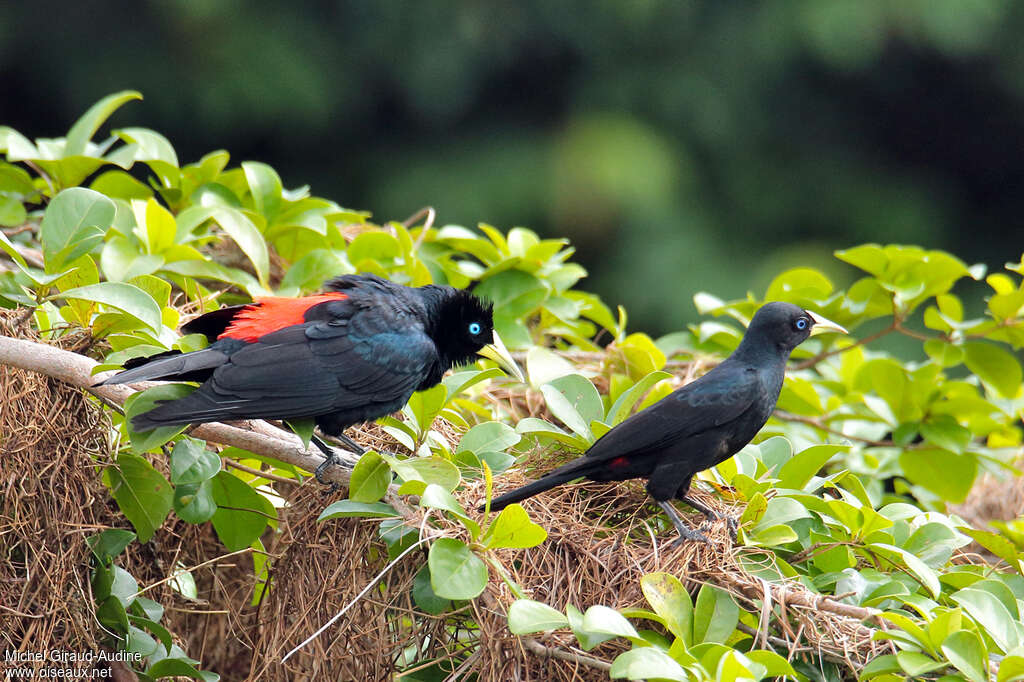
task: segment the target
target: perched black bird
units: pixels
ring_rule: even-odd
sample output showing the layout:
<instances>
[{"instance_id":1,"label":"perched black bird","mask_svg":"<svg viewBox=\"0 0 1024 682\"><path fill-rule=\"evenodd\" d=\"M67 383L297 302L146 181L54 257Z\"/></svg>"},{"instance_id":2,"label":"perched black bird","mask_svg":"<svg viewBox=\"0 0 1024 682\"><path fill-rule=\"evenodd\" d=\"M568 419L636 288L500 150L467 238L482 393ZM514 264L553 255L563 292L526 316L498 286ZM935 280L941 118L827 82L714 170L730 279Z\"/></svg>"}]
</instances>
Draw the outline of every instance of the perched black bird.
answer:
<instances>
[{"instance_id":1,"label":"perched black bird","mask_svg":"<svg viewBox=\"0 0 1024 682\"><path fill-rule=\"evenodd\" d=\"M754 437L773 412L782 387L786 363L792 350L814 333L829 331L847 333L843 328L815 314L788 303L767 303L755 314L740 345L725 361L702 377L677 390L655 404L623 421L594 443L584 455L552 471L536 481L492 500L491 509L496 510L582 476L593 481L617 481L635 478L648 478L647 492L668 515L683 539L706 540L702 532L686 527L669 501L675 497L714 520L715 512L688 496L693 475L731 457Z\"/></svg>"},{"instance_id":2,"label":"perched black bird","mask_svg":"<svg viewBox=\"0 0 1024 682\"><path fill-rule=\"evenodd\" d=\"M332 279L324 286L330 293L298 298L267 297L248 304L223 308L193 319L181 329L186 333L202 333L212 342L206 349L187 353L171 351L126 362L126 369L101 383L119 384L150 380L195 381L203 384L187 397L158 404L154 409L134 417L131 425L138 431L148 431L160 426L255 418L293 420L313 417L323 433L341 438L361 450L341 433L350 426L386 415L403 407L413 392L433 387L452 366L467 363L477 354L493 358L514 374L520 371L508 355L493 345L492 307L467 291L434 284L413 289L370 275L350 275ZM317 441L328 457L330 462L334 451Z\"/></svg>"}]
</instances>

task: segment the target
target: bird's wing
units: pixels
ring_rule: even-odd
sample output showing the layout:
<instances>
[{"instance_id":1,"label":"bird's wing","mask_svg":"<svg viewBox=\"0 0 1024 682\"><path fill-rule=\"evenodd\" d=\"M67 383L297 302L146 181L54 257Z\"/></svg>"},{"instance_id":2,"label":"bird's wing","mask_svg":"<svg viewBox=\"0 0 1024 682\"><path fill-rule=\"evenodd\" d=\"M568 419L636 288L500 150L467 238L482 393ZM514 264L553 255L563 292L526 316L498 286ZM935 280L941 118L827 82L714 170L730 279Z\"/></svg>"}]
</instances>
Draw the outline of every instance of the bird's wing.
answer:
<instances>
[{"instance_id":1,"label":"bird's wing","mask_svg":"<svg viewBox=\"0 0 1024 682\"><path fill-rule=\"evenodd\" d=\"M674 443L728 423L743 414L754 404L761 392L761 386L757 373L741 367L730 367L722 365L712 372L676 391L652 406L633 415L605 434L586 453L586 459L604 460L619 457L640 456L660 450Z\"/></svg>"},{"instance_id":2,"label":"bird's wing","mask_svg":"<svg viewBox=\"0 0 1024 682\"><path fill-rule=\"evenodd\" d=\"M310 417L374 403L388 403L407 398L421 382L425 373L437 358L436 348L415 317L385 307L374 309L358 308L339 302L336 312L342 313L273 332L231 354L229 362L218 368L201 388L186 398L160 406L152 418L197 421L212 421L234 418L281 418Z\"/></svg>"}]
</instances>

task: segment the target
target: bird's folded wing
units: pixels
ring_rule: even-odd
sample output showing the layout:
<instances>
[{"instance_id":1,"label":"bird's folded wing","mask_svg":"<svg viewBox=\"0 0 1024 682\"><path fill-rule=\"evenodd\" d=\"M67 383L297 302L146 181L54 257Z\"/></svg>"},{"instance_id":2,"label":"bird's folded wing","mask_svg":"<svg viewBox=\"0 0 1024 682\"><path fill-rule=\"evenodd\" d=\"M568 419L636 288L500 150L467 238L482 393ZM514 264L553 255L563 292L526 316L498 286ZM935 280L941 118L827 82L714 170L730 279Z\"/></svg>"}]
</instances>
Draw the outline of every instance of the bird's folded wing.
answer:
<instances>
[{"instance_id":1,"label":"bird's folded wing","mask_svg":"<svg viewBox=\"0 0 1024 682\"><path fill-rule=\"evenodd\" d=\"M332 325L323 321L277 331L232 354L229 363L218 369L208 383L208 390L217 396L217 403L225 408L221 418L241 413L250 416L312 416L375 402L389 402L410 394L421 381L423 368L437 355L430 340L420 328L410 325L402 331L357 331L352 324Z\"/></svg>"},{"instance_id":2,"label":"bird's folded wing","mask_svg":"<svg viewBox=\"0 0 1024 682\"><path fill-rule=\"evenodd\" d=\"M659 451L673 444L735 420L754 405L762 389L756 373L721 366L714 376L709 374L671 394L655 404L631 416L596 442L586 453L587 458L603 460L624 456L641 456L647 453Z\"/></svg>"}]
</instances>

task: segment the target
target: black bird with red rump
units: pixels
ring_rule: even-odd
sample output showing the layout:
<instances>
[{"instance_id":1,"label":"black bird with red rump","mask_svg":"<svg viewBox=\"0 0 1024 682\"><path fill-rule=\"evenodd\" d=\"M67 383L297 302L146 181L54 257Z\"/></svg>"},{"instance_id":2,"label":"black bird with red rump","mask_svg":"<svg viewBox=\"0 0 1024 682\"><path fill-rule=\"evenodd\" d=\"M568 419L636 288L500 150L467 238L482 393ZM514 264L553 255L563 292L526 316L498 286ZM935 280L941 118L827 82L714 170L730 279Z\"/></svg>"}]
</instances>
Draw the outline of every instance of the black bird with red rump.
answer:
<instances>
[{"instance_id":1,"label":"black bird with red rump","mask_svg":"<svg viewBox=\"0 0 1024 682\"><path fill-rule=\"evenodd\" d=\"M162 426L246 419L300 420L312 418L322 433L339 438L361 453L362 448L343 435L345 428L395 412L406 404L413 392L435 386L449 368L472 361L478 354L496 360L506 371L523 376L493 331L492 306L465 290L433 285L411 288L371 275L346 275L325 283L327 293L297 298L273 297L257 298L253 303L222 308L191 320L181 329L185 334L202 333L212 342L207 348L189 353L171 351L125 363L125 370L103 381L107 385L153 380L202 382L198 389L184 398L164 402L132 419L133 429L144 432ZM318 480L325 467L334 461L334 452L317 438L313 441L329 457L317 471Z\"/></svg>"},{"instance_id":2,"label":"black bird with red rump","mask_svg":"<svg viewBox=\"0 0 1024 682\"><path fill-rule=\"evenodd\" d=\"M692 476L733 456L758 433L774 410L782 387L786 363L793 349L811 335L823 332L847 333L845 329L816 314L787 303L774 302L764 305L754 316L739 346L728 358L711 371L615 426L597 441L582 456L554 470L534 482L492 500L491 507L494 511L580 477L598 481L619 481L636 478L648 478L647 492L670 518L680 536L677 543L685 539L707 541L702 532L686 526L670 502L674 497L714 520L718 517L711 509L689 496ZM729 519L730 530L734 530L735 520Z\"/></svg>"}]
</instances>

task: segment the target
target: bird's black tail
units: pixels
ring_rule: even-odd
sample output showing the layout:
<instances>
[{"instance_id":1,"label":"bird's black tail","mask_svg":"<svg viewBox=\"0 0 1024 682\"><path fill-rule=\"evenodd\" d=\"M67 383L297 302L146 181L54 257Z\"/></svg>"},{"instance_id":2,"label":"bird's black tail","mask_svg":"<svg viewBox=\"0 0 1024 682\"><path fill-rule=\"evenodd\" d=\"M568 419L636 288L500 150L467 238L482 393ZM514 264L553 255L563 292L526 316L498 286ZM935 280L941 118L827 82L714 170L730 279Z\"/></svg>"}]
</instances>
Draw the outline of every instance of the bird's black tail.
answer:
<instances>
[{"instance_id":1,"label":"bird's black tail","mask_svg":"<svg viewBox=\"0 0 1024 682\"><path fill-rule=\"evenodd\" d=\"M203 381L218 367L227 360L227 355L219 350L208 348L201 350L183 354L179 351L170 351L146 358L135 358L124 364L126 369L95 385L123 384L154 380Z\"/></svg>"},{"instance_id":2,"label":"bird's black tail","mask_svg":"<svg viewBox=\"0 0 1024 682\"><path fill-rule=\"evenodd\" d=\"M496 498L491 501L490 510L498 511L509 505L520 501L585 475L588 462L584 458L580 458L552 471L535 481ZM480 506L481 511L485 508Z\"/></svg>"},{"instance_id":3,"label":"bird's black tail","mask_svg":"<svg viewBox=\"0 0 1024 682\"><path fill-rule=\"evenodd\" d=\"M163 426L206 423L234 417L231 411L231 406L219 404L209 393L201 388L179 399L158 401L153 409L132 417L132 426L135 431L144 432Z\"/></svg>"}]
</instances>

